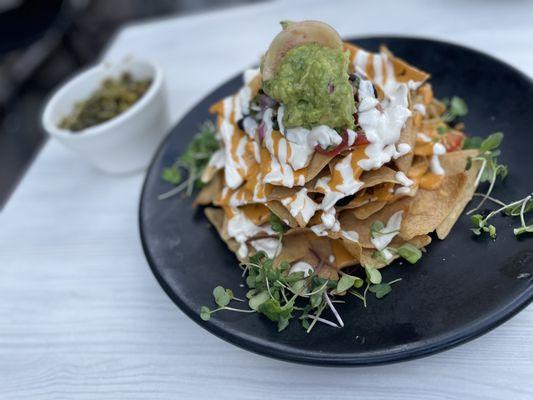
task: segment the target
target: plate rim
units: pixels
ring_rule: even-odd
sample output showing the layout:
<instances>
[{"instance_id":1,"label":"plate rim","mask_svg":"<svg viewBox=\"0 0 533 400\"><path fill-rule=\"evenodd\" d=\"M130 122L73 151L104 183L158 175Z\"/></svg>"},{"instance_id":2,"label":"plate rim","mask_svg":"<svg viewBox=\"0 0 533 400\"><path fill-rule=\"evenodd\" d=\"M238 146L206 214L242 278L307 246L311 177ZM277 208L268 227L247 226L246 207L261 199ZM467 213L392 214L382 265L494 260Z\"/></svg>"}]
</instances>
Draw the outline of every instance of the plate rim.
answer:
<instances>
[{"instance_id":1,"label":"plate rim","mask_svg":"<svg viewBox=\"0 0 533 400\"><path fill-rule=\"evenodd\" d=\"M144 254L152 273L163 290L173 303L192 320L204 329L223 340L242 349L264 356L283 361L316 366L359 367L382 365L407 361L424 357L450 349L473 340L485 334L509 320L529 305L533 300L533 286L530 286L510 302L496 312L467 326L441 337L440 335L415 348L393 348L371 356L350 354L345 355L308 354L304 351L289 351L279 348L275 342L270 346L252 340L246 335L234 334L220 326L201 319L198 312L188 307L172 289L159 272L148 247L146 233L143 228L143 205L151 170L160 154L166 146L173 131L190 112L195 109L209 96L220 89L229 82L242 75L242 71L230 77L208 92L184 113L180 119L174 124L160 144L152 157L144 177L138 205L138 228ZM392 35L365 35L343 38L344 41L355 42L362 40L403 40L442 44L471 52L501 64L525 80L533 87L533 78L507 62L477 49L453 42L429 37L390 34Z\"/></svg>"}]
</instances>

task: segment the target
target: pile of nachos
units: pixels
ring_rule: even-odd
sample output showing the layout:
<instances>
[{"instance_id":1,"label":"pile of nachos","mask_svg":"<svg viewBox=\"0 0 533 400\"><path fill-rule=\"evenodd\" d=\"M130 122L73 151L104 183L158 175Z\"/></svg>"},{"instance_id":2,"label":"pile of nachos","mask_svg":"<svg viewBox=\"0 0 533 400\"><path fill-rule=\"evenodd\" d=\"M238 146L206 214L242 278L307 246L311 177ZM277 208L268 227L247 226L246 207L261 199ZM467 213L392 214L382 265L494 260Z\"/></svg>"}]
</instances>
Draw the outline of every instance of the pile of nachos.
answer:
<instances>
[{"instance_id":1,"label":"pile of nachos","mask_svg":"<svg viewBox=\"0 0 533 400\"><path fill-rule=\"evenodd\" d=\"M217 118L214 128L216 147L201 175L204 185L196 199L230 250L234 252L247 274L249 310L227 307L235 299L232 290L216 287L214 293L217 309L202 308L201 317L208 320L213 312L223 309L261 313L277 323L281 331L296 314L309 332L317 322L338 327L345 325L334 305L336 296L352 294L365 302L368 291L380 297L387 294L393 282L382 282L379 269L401 257L414 264L433 237L444 240L474 193L480 165L468 160L477 155L477 150L461 150L465 136L460 125L451 127L445 104L434 98L428 74L396 57L383 45L378 53L368 52L351 43L344 42L332 27L319 21L282 22L283 29L273 40L257 70L247 70L243 75L244 84L238 92L213 104L209 111Z\"/></svg>"}]
</instances>

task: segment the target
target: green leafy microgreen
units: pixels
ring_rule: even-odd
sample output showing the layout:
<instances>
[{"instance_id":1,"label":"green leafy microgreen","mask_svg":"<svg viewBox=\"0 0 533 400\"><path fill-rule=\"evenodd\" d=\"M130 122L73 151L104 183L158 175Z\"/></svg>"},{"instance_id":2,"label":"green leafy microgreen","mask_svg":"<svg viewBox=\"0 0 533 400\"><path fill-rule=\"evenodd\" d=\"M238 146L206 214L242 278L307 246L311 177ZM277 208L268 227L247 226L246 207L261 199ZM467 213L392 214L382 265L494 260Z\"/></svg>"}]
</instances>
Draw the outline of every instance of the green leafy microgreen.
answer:
<instances>
[{"instance_id":1,"label":"green leafy microgreen","mask_svg":"<svg viewBox=\"0 0 533 400\"><path fill-rule=\"evenodd\" d=\"M497 157L500 153L498 148L503 139L503 133L497 132L490 135L479 144L479 155L470 159L473 161L478 161L482 163L474 185L476 188L479 183L485 182L489 183L488 189L476 207L468 211L467 216L480 209L490 196L498 178L503 179L507 176L507 166L498 163Z\"/></svg>"},{"instance_id":2,"label":"green leafy microgreen","mask_svg":"<svg viewBox=\"0 0 533 400\"><path fill-rule=\"evenodd\" d=\"M382 279L382 275L378 269L366 266L365 269L366 275L369 282L373 284L377 284L381 283Z\"/></svg>"},{"instance_id":3,"label":"green leafy microgreen","mask_svg":"<svg viewBox=\"0 0 533 400\"><path fill-rule=\"evenodd\" d=\"M443 102L446 104L447 108L441 118L445 122L450 122L458 118L458 117L462 117L468 114L468 109L467 105L465 101L459 97L453 96L451 100L444 99Z\"/></svg>"},{"instance_id":4,"label":"green leafy microgreen","mask_svg":"<svg viewBox=\"0 0 533 400\"><path fill-rule=\"evenodd\" d=\"M211 311L208 307L204 306L201 307L200 316L202 320L207 321L210 319L211 315Z\"/></svg>"},{"instance_id":5,"label":"green leafy microgreen","mask_svg":"<svg viewBox=\"0 0 533 400\"><path fill-rule=\"evenodd\" d=\"M496 236L496 227L488 223L489 220L499 213L503 213L512 216L519 216L521 225L513 230L515 236L533 232L533 224L527 224L525 220L525 214L533 209L532 203L533 195L531 194L520 200L506 204L499 200L490 197L486 197L501 207L490 212L485 216L478 214L471 215L472 231L475 235L480 235L485 232L494 240ZM477 195L485 197L485 195L476 193L475 195Z\"/></svg>"},{"instance_id":6,"label":"green leafy microgreen","mask_svg":"<svg viewBox=\"0 0 533 400\"><path fill-rule=\"evenodd\" d=\"M280 234L283 234L285 230L285 226L282 220L275 214L271 212L270 215L269 220L273 231Z\"/></svg>"},{"instance_id":7,"label":"green leafy microgreen","mask_svg":"<svg viewBox=\"0 0 533 400\"><path fill-rule=\"evenodd\" d=\"M341 272L341 276L338 282L337 283L336 292L339 293L345 292L353 287L361 287L363 283L362 279L358 277L349 275Z\"/></svg>"},{"instance_id":8,"label":"green leafy microgreen","mask_svg":"<svg viewBox=\"0 0 533 400\"><path fill-rule=\"evenodd\" d=\"M387 295L392 289L390 285L387 283L380 283L382 284L371 285L369 289L369 291L375 294L376 298L380 299Z\"/></svg>"},{"instance_id":9,"label":"green leafy microgreen","mask_svg":"<svg viewBox=\"0 0 533 400\"><path fill-rule=\"evenodd\" d=\"M462 149L466 150L467 149L479 149L483 141L483 138L475 136L473 137L465 137L463 141L462 148Z\"/></svg>"},{"instance_id":10,"label":"green leafy microgreen","mask_svg":"<svg viewBox=\"0 0 533 400\"><path fill-rule=\"evenodd\" d=\"M174 188L167 192L160 195L158 199L165 199L185 191L189 197L195 188L199 188L203 185L201 178L205 168L214 152L219 149L219 144L216 138L216 129L214 125L211 121L206 121L200 126L199 131L193 138L186 150L177 159L172 166L163 169L161 179L175 186ZM183 171L187 173L184 180Z\"/></svg>"},{"instance_id":11,"label":"green leafy microgreen","mask_svg":"<svg viewBox=\"0 0 533 400\"><path fill-rule=\"evenodd\" d=\"M221 286L217 286L213 291L213 296L215 301L218 305L223 307L228 305L232 299L233 297L233 292L229 289L225 289Z\"/></svg>"},{"instance_id":12,"label":"green leafy microgreen","mask_svg":"<svg viewBox=\"0 0 533 400\"><path fill-rule=\"evenodd\" d=\"M406 260L410 263L413 264L415 263L421 258L422 254L421 250L409 243L404 243L404 244L396 249L396 251L400 257L404 258Z\"/></svg>"},{"instance_id":13,"label":"green leafy microgreen","mask_svg":"<svg viewBox=\"0 0 533 400\"><path fill-rule=\"evenodd\" d=\"M376 298L380 299L384 297L391 292L392 288L392 284L393 284L402 280L401 279L397 279L386 283L374 284L369 287L369 291L375 294Z\"/></svg>"}]
</instances>

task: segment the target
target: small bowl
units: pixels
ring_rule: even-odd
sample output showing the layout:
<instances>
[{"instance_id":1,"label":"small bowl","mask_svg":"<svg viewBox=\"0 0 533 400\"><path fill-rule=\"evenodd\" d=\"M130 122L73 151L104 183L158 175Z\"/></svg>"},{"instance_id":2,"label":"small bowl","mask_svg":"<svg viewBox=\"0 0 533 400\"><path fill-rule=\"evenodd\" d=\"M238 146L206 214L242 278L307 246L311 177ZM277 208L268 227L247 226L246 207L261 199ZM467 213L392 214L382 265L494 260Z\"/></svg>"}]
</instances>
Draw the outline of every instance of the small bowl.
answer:
<instances>
[{"instance_id":1,"label":"small bowl","mask_svg":"<svg viewBox=\"0 0 533 400\"><path fill-rule=\"evenodd\" d=\"M42 116L42 124L48 134L79 154L99 169L108 173L123 174L138 172L147 167L157 147L168 130L169 123L162 72L159 67L149 62L134 59L130 57L116 62L106 61L93 66L77 75L59 88L47 103ZM86 100L96 90L100 87L103 80L110 77L117 78L124 72L128 72L136 79L152 79L150 86L140 99L125 111L110 120L77 132L59 128L60 121L72 112L75 103Z\"/></svg>"}]
</instances>

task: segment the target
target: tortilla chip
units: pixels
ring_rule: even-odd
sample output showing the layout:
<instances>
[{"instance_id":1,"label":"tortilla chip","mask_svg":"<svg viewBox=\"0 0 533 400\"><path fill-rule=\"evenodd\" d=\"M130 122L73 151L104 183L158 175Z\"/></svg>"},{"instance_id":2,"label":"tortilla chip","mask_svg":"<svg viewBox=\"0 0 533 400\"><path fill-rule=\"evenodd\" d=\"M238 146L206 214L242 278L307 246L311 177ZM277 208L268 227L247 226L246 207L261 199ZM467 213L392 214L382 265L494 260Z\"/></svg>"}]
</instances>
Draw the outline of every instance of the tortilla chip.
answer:
<instances>
[{"instance_id":1,"label":"tortilla chip","mask_svg":"<svg viewBox=\"0 0 533 400\"><path fill-rule=\"evenodd\" d=\"M266 203L267 207L284 222L288 225L293 228L297 228L299 225L297 220L292 216L287 208L279 201L270 201Z\"/></svg>"},{"instance_id":2,"label":"tortilla chip","mask_svg":"<svg viewBox=\"0 0 533 400\"><path fill-rule=\"evenodd\" d=\"M375 248L371 241L371 225L376 221L381 221L386 224L392 214L403 209L404 213L402 222L402 226L412 198L404 198L392 203L388 204L381 210L370 217L363 220L357 218L354 213L354 210L345 210L340 213L339 220L343 231L356 231L359 236L359 243L364 248Z\"/></svg>"},{"instance_id":3,"label":"tortilla chip","mask_svg":"<svg viewBox=\"0 0 533 400\"><path fill-rule=\"evenodd\" d=\"M452 209L443 221L437 226L436 231L438 238L442 240L446 238L449 233L466 206L471 200L476 189L475 182L481 166L481 161L474 161L469 169L464 173L466 176L466 182L458 196L455 200Z\"/></svg>"},{"instance_id":4,"label":"tortilla chip","mask_svg":"<svg viewBox=\"0 0 533 400\"><path fill-rule=\"evenodd\" d=\"M306 256L309 252L309 241L305 233L297 232L292 234L288 233L283 236L283 238L281 250L277 257L274 260L273 264L276 268L281 262L285 261L289 263L292 263Z\"/></svg>"},{"instance_id":5,"label":"tortilla chip","mask_svg":"<svg viewBox=\"0 0 533 400\"><path fill-rule=\"evenodd\" d=\"M479 152L475 148L470 150L464 150L449 152L439 157L440 164L445 171L445 175L453 175L464 172L466 169L467 162L469 158L477 156Z\"/></svg>"},{"instance_id":6,"label":"tortilla chip","mask_svg":"<svg viewBox=\"0 0 533 400\"><path fill-rule=\"evenodd\" d=\"M261 225L265 223L269 220L270 215L270 211L265 204L256 203L258 204L249 204L239 207L239 208L246 216L250 220L256 225Z\"/></svg>"},{"instance_id":7,"label":"tortilla chip","mask_svg":"<svg viewBox=\"0 0 533 400\"><path fill-rule=\"evenodd\" d=\"M224 211L219 208L213 208L209 207L204 210L205 215L217 231L219 235L226 244L229 249L238 257L237 252L240 246L238 242L234 239L228 236L224 229L225 215ZM243 259L239 261L244 261Z\"/></svg>"},{"instance_id":8,"label":"tortilla chip","mask_svg":"<svg viewBox=\"0 0 533 400\"><path fill-rule=\"evenodd\" d=\"M451 176L445 176L439 189L435 190L427 190L421 189L417 192L416 196L407 200L412 200L410 206L408 213L404 216L401 226L400 235L403 239L408 240L416 236L423 235L435 230L452 210L460 196L466 183L466 177L464 173Z\"/></svg>"},{"instance_id":9,"label":"tortilla chip","mask_svg":"<svg viewBox=\"0 0 533 400\"><path fill-rule=\"evenodd\" d=\"M310 163L306 168L306 183L314 179L334 157L322 154L315 152L311 159Z\"/></svg>"},{"instance_id":10,"label":"tortilla chip","mask_svg":"<svg viewBox=\"0 0 533 400\"><path fill-rule=\"evenodd\" d=\"M330 239L330 244L332 252L333 260L328 260L335 268L339 269L358 264L359 257L354 257L346 248L343 244L341 239Z\"/></svg>"},{"instance_id":11,"label":"tortilla chip","mask_svg":"<svg viewBox=\"0 0 533 400\"><path fill-rule=\"evenodd\" d=\"M386 182L397 183L395 177L396 171L386 166L382 166L382 167L376 170L366 171L360 176L360 181L364 183L363 188L371 187Z\"/></svg>"},{"instance_id":12,"label":"tortilla chip","mask_svg":"<svg viewBox=\"0 0 533 400\"><path fill-rule=\"evenodd\" d=\"M388 201L373 201L375 202L370 202L362 206L353 209L353 212L356 218L362 220L366 219L372 215L379 211L385 207Z\"/></svg>"},{"instance_id":13,"label":"tortilla chip","mask_svg":"<svg viewBox=\"0 0 533 400\"><path fill-rule=\"evenodd\" d=\"M193 204L195 205L206 205L214 203L217 198L222 190L224 185L223 172L219 171L213 178L209 183L204 186L197 196Z\"/></svg>"},{"instance_id":14,"label":"tortilla chip","mask_svg":"<svg viewBox=\"0 0 533 400\"><path fill-rule=\"evenodd\" d=\"M414 125L413 118L409 118L404 128L402 129L398 143L404 143L409 145L411 149L409 152L395 160L394 162L399 171L406 172L408 171L412 164L414 155L413 149L415 148L415 144L417 135L417 131Z\"/></svg>"},{"instance_id":15,"label":"tortilla chip","mask_svg":"<svg viewBox=\"0 0 533 400\"><path fill-rule=\"evenodd\" d=\"M393 253L392 259L388 262L384 262L382 259L374 257L376 249L363 249L361 256L361 265L365 266L379 269L391 264L389 263L398 258L399 258L399 254ZM391 241L390 247L397 248L406 243L410 243L411 244L419 249L426 246L431 243L432 238L428 235L422 235L414 237L410 241L405 241L398 237L396 237Z\"/></svg>"}]
</instances>

